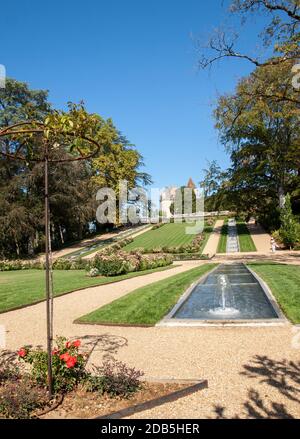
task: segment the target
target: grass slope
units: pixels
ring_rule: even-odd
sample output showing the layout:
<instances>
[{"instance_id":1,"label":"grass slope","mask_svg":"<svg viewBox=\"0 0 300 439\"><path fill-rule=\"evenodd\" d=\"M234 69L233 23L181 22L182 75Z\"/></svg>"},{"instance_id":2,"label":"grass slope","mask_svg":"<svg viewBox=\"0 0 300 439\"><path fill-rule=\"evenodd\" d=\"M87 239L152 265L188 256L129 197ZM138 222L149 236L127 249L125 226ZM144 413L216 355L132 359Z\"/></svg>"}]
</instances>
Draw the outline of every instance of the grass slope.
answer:
<instances>
[{"instance_id":1,"label":"grass slope","mask_svg":"<svg viewBox=\"0 0 300 439\"><path fill-rule=\"evenodd\" d=\"M249 263L248 265L267 283L278 302L281 308L288 318L290 320L294 323L300 323L300 266L287 265L264 262L266 263Z\"/></svg>"},{"instance_id":2,"label":"grass slope","mask_svg":"<svg viewBox=\"0 0 300 439\"><path fill-rule=\"evenodd\" d=\"M77 322L84 323L99 323L141 325L154 325L164 317L172 308L187 288L196 280L216 266L216 264L206 264L185 272L157 282L138 289L98 309L80 318Z\"/></svg>"},{"instance_id":3,"label":"grass slope","mask_svg":"<svg viewBox=\"0 0 300 439\"><path fill-rule=\"evenodd\" d=\"M184 245L190 243L194 239L195 235L186 233L186 228L194 225L195 224L183 223L170 223L166 224L158 229L152 230L141 235L136 237L133 242L124 247L124 250L129 251L133 250L137 248L143 248L147 251L152 249L156 247L162 247L164 246L173 247ZM214 228L210 226L206 226L204 230L205 235L205 239L202 246L202 251L207 240L209 235Z\"/></svg>"},{"instance_id":4,"label":"grass slope","mask_svg":"<svg viewBox=\"0 0 300 439\"><path fill-rule=\"evenodd\" d=\"M44 299L45 295L45 286L44 288L45 276L44 271L40 270L20 270L16 271L0 272L0 312L7 311L18 307L35 303ZM55 297L65 293L75 291L82 288L100 285L118 281L159 271L163 271L172 268L171 266L130 273L123 275L108 277L101 277L91 278L86 276L85 270L55 270L53 274Z\"/></svg>"},{"instance_id":5,"label":"grass slope","mask_svg":"<svg viewBox=\"0 0 300 439\"><path fill-rule=\"evenodd\" d=\"M133 242L123 248L129 251L137 248L142 247L148 250L156 247L167 246L177 246L187 244L193 240L194 235L187 235L185 231L187 224L183 223L169 223L155 230L151 230L141 235L136 237Z\"/></svg>"},{"instance_id":6,"label":"grass slope","mask_svg":"<svg viewBox=\"0 0 300 439\"><path fill-rule=\"evenodd\" d=\"M237 231L239 240L240 250L242 252L253 252L257 251L257 250L253 241L250 233L247 226L244 222L237 222Z\"/></svg>"},{"instance_id":7,"label":"grass slope","mask_svg":"<svg viewBox=\"0 0 300 439\"><path fill-rule=\"evenodd\" d=\"M220 237L217 249L217 253L226 253L227 238L228 232L228 219L225 219L224 222L223 227L222 225Z\"/></svg>"}]
</instances>

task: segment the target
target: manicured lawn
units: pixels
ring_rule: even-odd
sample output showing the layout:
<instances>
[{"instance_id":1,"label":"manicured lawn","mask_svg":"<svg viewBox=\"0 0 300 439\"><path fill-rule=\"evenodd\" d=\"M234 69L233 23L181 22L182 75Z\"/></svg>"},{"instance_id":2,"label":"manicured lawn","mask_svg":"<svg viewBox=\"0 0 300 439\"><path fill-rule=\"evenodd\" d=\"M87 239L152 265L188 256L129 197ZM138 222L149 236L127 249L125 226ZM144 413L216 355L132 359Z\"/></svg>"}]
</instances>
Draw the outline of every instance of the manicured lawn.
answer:
<instances>
[{"instance_id":1,"label":"manicured lawn","mask_svg":"<svg viewBox=\"0 0 300 439\"><path fill-rule=\"evenodd\" d=\"M250 233L245 223L243 222L237 222L237 230L239 241L240 247L240 251L243 252L253 252L257 251L257 250L253 241Z\"/></svg>"},{"instance_id":2,"label":"manicured lawn","mask_svg":"<svg viewBox=\"0 0 300 439\"><path fill-rule=\"evenodd\" d=\"M228 219L225 219L222 228L217 250L217 253L226 253L227 238L228 232Z\"/></svg>"},{"instance_id":3,"label":"manicured lawn","mask_svg":"<svg viewBox=\"0 0 300 439\"><path fill-rule=\"evenodd\" d=\"M300 323L300 266L278 264L265 262L263 263L248 263L249 267L253 269L267 284L270 288L272 292L286 316L290 320L294 323Z\"/></svg>"},{"instance_id":4,"label":"manicured lawn","mask_svg":"<svg viewBox=\"0 0 300 439\"><path fill-rule=\"evenodd\" d=\"M186 233L186 227L190 227L194 224L184 223L169 223L155 230L151 230L135 238L134 241L125 247L124 246L124 250L129 251L133 250L137 248L143 248L147 250L152 249L156 247L161 247L165 246L172 247L184 245L190 243L194 239L195 235ZM205 227L204 233L208 234L211 233L213 227Z\"/></svg>"},{"instance_id":5,"label":"manicured lawn","mask_svg":"<svg viewBox=\"0 0 300 439\"><path fill-rule=\"evenodd\" d=\"M43 270L19 270L15 271L0 272L0 312L7 311L17 307L34 303L43 300L45 296L44 281L45 275ZM85 270L54 270L53 274L55 296L56 296L82 288L114 282L126 279L172 268L172 266L168 266L162 268L130 273L122 275L109 277L101 277L91 278L86 276Z\"/></svg>"},{"instance_id":6,"label":"manicured lawn","mask_svg":"<svg viewBox=\"0 0 300 439\"><path fill-rule=\"evenodd\" d=\"M191 284L216 266L216 264L206 264L185 272L157 282L138 289L85 316L81 317L77 322L86 323L99 323L145 325L154 325L164 317L173 307L184 292Z\"/></svg>"}]
</instances>

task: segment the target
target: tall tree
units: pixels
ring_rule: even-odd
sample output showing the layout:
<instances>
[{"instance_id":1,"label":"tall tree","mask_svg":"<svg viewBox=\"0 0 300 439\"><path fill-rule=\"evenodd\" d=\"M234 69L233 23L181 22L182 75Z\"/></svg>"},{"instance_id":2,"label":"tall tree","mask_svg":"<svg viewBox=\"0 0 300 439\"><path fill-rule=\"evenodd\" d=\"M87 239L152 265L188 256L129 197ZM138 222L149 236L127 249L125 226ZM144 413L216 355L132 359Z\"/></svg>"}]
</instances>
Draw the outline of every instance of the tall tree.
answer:
<instances>
[{"instance_id":1,"label":"tall tree","mask_svg":"<svg viewBox=\"0 0 300 439\"><path fill-rule=\"evenodd\" d=\"M299 186L300 153L299 106L292 101L294 91L291 84L287 86L285 79L289 66L287 62L283 65L258 67L253 74L239 82L235 94L222 96L215 112L217 122L216 126L220 130L222 142L231 154L232 163L231 174L231 187L232 191L253 193L256 199L255 206L259 209L264 209L267 202L277 198L277 206L282 207L284 203L284 197L287 192L293 193ZM258 87L266 90L270 95L277 91L277 86L281 81L284 92L291 100L275 100L271 97L257 98L256 91Z\"/></svg>"}]
</instances>

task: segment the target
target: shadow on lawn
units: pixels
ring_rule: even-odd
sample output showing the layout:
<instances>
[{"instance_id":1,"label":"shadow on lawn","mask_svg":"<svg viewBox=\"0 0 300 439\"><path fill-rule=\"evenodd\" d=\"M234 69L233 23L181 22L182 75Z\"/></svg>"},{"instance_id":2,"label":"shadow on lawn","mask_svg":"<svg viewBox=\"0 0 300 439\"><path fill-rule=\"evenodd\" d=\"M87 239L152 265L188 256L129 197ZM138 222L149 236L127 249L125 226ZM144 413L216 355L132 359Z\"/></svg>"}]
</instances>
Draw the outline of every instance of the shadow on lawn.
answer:
<instances>
[{"instance_id":1,"label":"shadow on lawn","mask_svg":"<svg viewBox=\"0 0 300 439\"><path fill-rule=\"evenodd\" d=\"M240 373L250 379L257 379L259 383L266 384L271 388L275 388L279 392L278 399L281 394L285 402L289 400L299 404L299 413L300 411L300 362L296 363L292 361L282 360L273 360L265 356L255 356L250 364L244 365L244 370ZM248 391L248 399L243 404L246 417L259 419L264 418L292 419L295 417L289 411L284 403L273 401L266 395L262 396L256 389L252 388ZM214 407L215 414L217 419L226 419L226 408L220 405ZM240 418L236 414L233 418Z\"/></svg>"}]
</instances>

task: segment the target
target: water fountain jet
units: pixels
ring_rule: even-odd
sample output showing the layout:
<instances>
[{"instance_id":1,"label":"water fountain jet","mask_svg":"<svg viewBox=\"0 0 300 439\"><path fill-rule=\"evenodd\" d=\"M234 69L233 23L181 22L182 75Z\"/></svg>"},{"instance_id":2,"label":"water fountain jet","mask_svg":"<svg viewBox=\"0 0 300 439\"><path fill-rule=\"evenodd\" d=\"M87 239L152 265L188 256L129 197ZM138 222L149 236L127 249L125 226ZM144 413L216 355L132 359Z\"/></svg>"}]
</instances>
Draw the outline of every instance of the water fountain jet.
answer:
<instances>
[{"instance_id":1,"label":"water fountain jet","mask_svg":"<svg viewBox=\"0 0 300 439\"><path fill-rule=\"evenodd\" d=\"M226 315L230 316L239 313L239 310L235 308L234 303L234 299L233 294L228 276L225 274L220 274L217 279L216 296L216 304L215 308L209 311L211 314L223 316Z\"/></svg>"}]
</instances>

